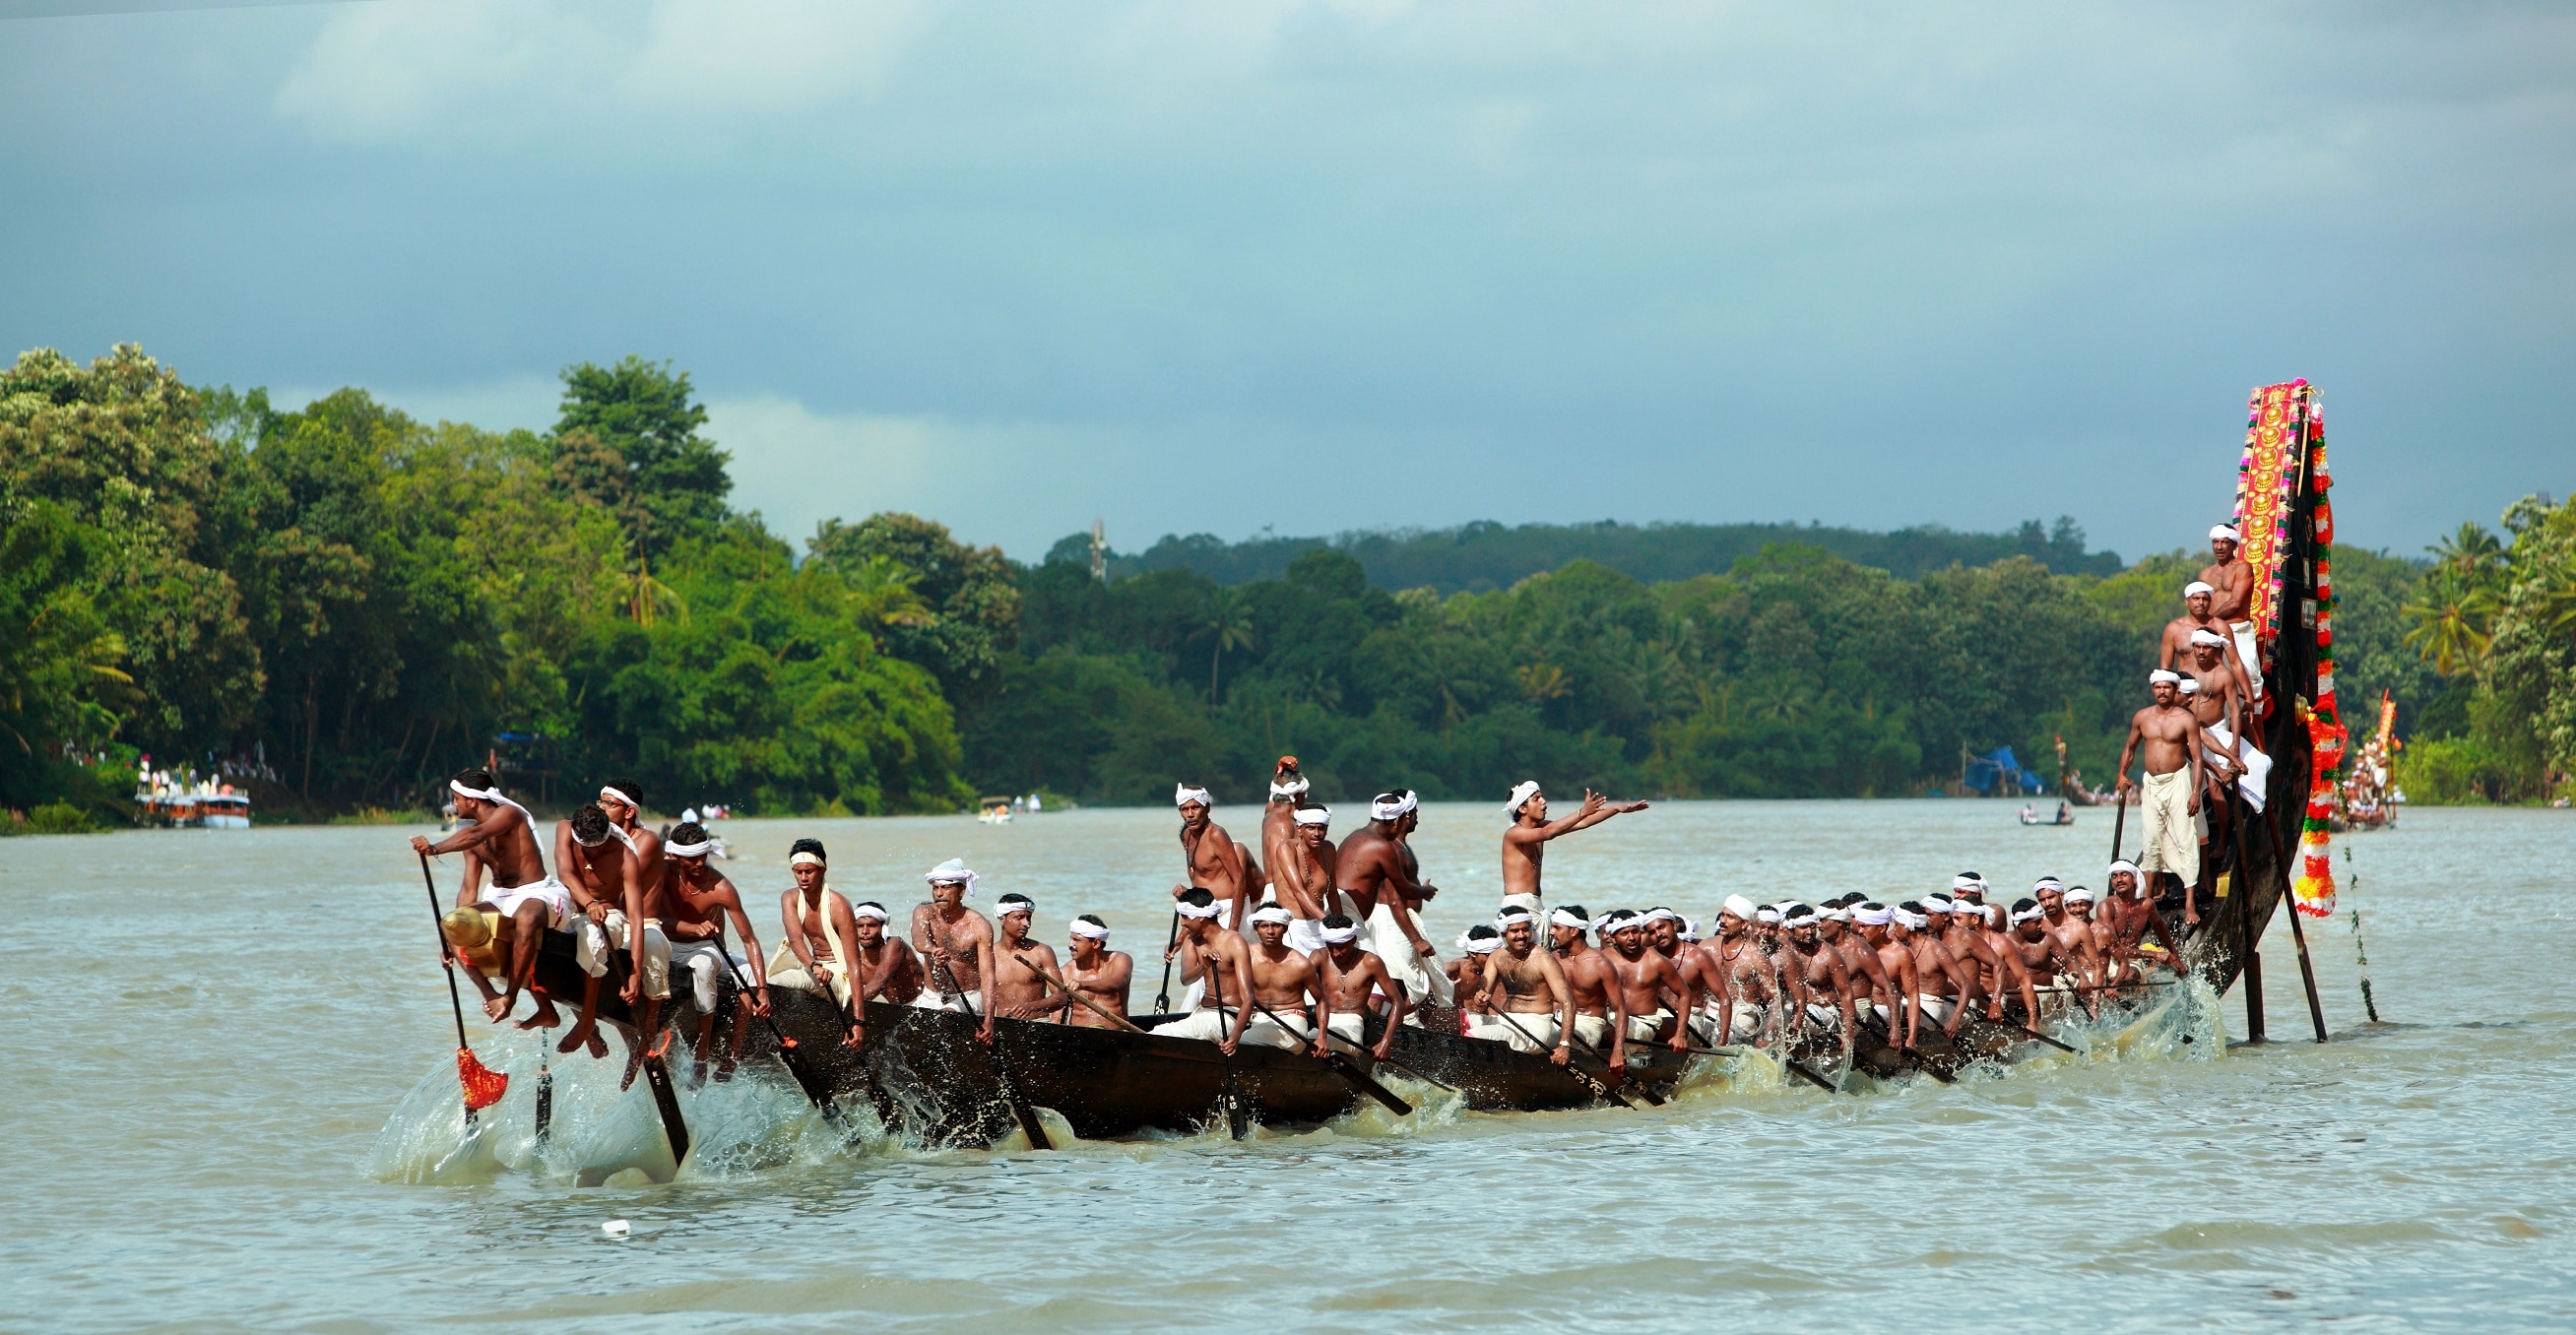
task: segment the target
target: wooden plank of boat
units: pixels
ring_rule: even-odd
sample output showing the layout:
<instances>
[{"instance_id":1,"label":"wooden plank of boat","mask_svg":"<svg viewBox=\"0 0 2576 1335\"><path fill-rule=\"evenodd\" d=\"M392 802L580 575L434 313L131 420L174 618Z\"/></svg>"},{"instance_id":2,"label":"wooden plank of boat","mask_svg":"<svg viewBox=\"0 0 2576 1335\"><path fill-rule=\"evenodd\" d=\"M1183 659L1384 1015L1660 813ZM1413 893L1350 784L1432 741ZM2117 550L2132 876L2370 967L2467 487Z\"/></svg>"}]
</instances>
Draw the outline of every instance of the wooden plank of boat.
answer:
<instances>
[{"instance_id":1,"label":"wooden plank of boat","mask_svg":"<svg viewBox=\"0 0 2576 1335\"><path fill-rule=\"evenodd\" d=\"M1396 1059L1459 1090L1469 1107L1480 1110L1546 1111L1593 1107L1601 1102L1589 1086L1544 1055L1517 1051L1505 1043L1468 1037L1428 1026L1399 1026L1391 1053ZM1687 1066L1687 1055L1641 1044L1628 1048L1628 1082L1667 1091Z\"/></svg>"}]
</instances>

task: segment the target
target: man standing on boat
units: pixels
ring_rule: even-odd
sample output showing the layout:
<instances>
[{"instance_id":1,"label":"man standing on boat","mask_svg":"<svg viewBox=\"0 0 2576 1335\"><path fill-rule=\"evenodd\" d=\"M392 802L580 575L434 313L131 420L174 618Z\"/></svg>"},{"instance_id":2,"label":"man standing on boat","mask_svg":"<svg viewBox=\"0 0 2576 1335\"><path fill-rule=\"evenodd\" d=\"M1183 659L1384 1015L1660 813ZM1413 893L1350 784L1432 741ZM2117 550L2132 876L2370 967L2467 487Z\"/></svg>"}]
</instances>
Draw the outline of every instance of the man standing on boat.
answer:
<instances>
[{"instance_id":1,"label":"man standing on boat","mask_svg":"<svg viewBox=\"0 0 2576 1335\"><path fill-rule=\"evenodd\" d=\"M1403 839L1418 825L1418 797L1407 789L1381 793L1372 801L1370 823L1344 840L1338 852L1335 869L1336 888L1349 895L1370 937L1369 948L1379 955L1395 979L1409 990L1408 1004L1419 1007L1426 1000L1446 1005L1445 973L1437 972L1436 950L1421 932L1418 906L1438 892L1417 880L1418 864Z\"/></svg>"},{"instance_id":2,"label":"man standing on boat","mask_svg":"<svg viewBox=\"0 0 2576 1335\"><path fill-rule=\"evenodd\" d=\"M1066 984L1075 992L1110 1014L1123 1018L1128 1015L1128 999L1133 968L1132 956L1108 947L1110 929L1099 916L1084 913L1070 921L1068 955L1064 970ZM1092 1010L1066 1000L1065 1022L1076 1026L1106 1028L1117 1027Z\"/></svg>"},{"instance_id":3,"label":"man standing on boat","mask_svg":"<svg viewBox=\"0 0 2576 1335\"><path fill-rule=\"evenodd\" d=\"M1221 903L1225 924L1230 930L1239 924L1253 890L1246 859L1241 846L1211 819L1212 797L1206 788L1176 783L1175 801L1181 820L1179 839L1184 852L1186 880L1172 888L1176 900L1195 887L1208 888Z\"/></svg>"},{"instance_id":4,"label":"man standing on boat","mask_svg":"<svg viewBox=\"0 0 2576 1335\"><path fill-rule=\"evenodd\" d=\"M1617 815L1647 809L1647 802L1612 804L1588 788L1577 810L1557 821L1549 822L1547 799L1536 780L1527 780L1515 787L1506 802L1506 812L1510 822L1502 837L1502 863L1503 905L1526 908L1535 914L1543 912L1542 869L1546 843L1560 836L1597 825Z\"/></svg>"},{"instance_id":5,"label":"man standing on boat","mask_svg":"<svg viewBox=\"0 0 2576 1335\"><path fill-rule=\"evenodd\" d=\"M1504 944L1486 958L1487 1006L1493 1014L1469 1036L1505 1043L1520 1052L1548 1051L1550 1061L1561 1066L1570 1062L1574 1010L1571 990L1552 951L1538 950L1534 915L1525 910L1509 907L1496 916Z\"/></svg>"},{"instance_id":6,"label":"man standing on boat","mask_svg":"<svg viewBox=\"0 0 2576 1335\"><path fill-rule=\"evenodd\" d=\"M959 859L953 858L926 872L932 900L916 907L912 921L912 946L922 959L930 988L915 1004L926 1008L951 1010L983 1017L979 1037L989 1044L993 1011L994 930L984 916L964 905L979 877ZM968 991L980 991L980 1004L968 1000Z\"/></svg>"},{"instance_id":7,"label":"man standing on boat","mask_svg":"<svg viewBox=\"0 0 2576 1335\"><path fill-rule=\"evenodd\" d=\"M2213 588L2210 615L2225 625L2245 681L2247 697L2259 710L2263 687L2256 632L2250 612L2255 575L2251 565L2241 556L2241 534L2229 525L2217 525L2208 532L2214 562L2200 571L2199 580Z\"/></svg>"},{"instance_id":8,"label":"man standing on boat","mask_svg":"<svg viewBox=\"0 0 2576 1335\"><path fill-rule=\"evenodd\" d=\"M1321 921L1341 909L1333 885L1338 853L1329 836L1330 810L1322 806L1307 804L1294 808L1290 834L1270 851L1271 886L1277 901L1293 915L1287 938L1290 947L1311 952L1324 946Z\"/></svg>"},{"instance_id":9,"label":"man standing on boat","mask_svg":"<svg viewBox=\"0 0 2576 1335\"><path fill-rule=\"evenodd\" d=\"M501 795L489 771L474 767L460 772L449 781L460 820L472 821L442 842L415 835L410 841L416 852L432 857L462 850L466 856L456 905L495 911L514 923L512 952L502 991L492 989L477 969L465 970L483 996L486 1015L496 1025L509 1016L522 990L532 991L536 1005L519 1029L551 1028L561 1021L546 993L534 987L534 970L546 930L563 924L574 915L569 891L546 869L527 809ZM488 894L477 894L486 867L491 871L492 887Z\"/></svg>"},{"instance_id":10,"label":"man standing on boat","mask_svg":"<svg viewBox=\"0 0 2576 1335\"><path fill-rule=\"evenodd\" d=\"M847 899L828 886L826 852L820 840L802 837L791 844L788 867L795 884L781 895L783 927L780 949L767 964L771 984L826 995L843 1011L848 1030L844 1041L854 1048L863 1037L862 1007L853 1004L852 956L848 943L857 938L856 922Z\"/></svg>"},{"instance_id":11,"label":"man standing on boat","mask_svg":"<svg viewBox=\"0 0 2576 1335\"><path fill-rule=\"evenodd\" d=\"M2196 580L2186 585L2184 595L2185 613L2166 624L2160 635L2158 654L2159 668L2171 669L2189 657L2192 633L2204 631L2224 636L2230 631L2227 622L2212 612L2214 589L2208 582Z\"/></svg>"},{"instance_id":12,"label":"man standing on boat","mask_svg":"<svg viewBox=\"0 0 2576 1335\"><path fill-rule=\"evenodd\" d=\"M2218 771L2217 782L2233 776L2249 809L2258 814L2264 810L2271 762L2247 734L2254 718L2254 698L2226 640L2202 630L2192 636L2192 654L2180 670L2199 685L2187 704L2209 739L2215 744L2209 755L2210 767ZM2224 805L2224 788L2216 788L2219 802Z\"/></svg>"},{"instance_id":13,"label":"man standing on boat","mask_svg":"<svg viewBox=\"0 0 2576 1335\"><path fill-rule=\"evenodd\" d=\"M718 1062L718 1080L731 1078L751 1014L767 1015L771 1009L756 934L733 884L707 862L716 842L698 823L686 822L674 827L663 847L666 869L672 969L690 972L694 999L701 1014L696 1064L702 1078L719 1006L731 999L734 1010L731 1036ZM738 957L723 943L728 920L742 940ZM728 997L746 987L751 991L748 1006L737 996Z\"/></svg>"},{"instance_id":14,"label":"man standing on boat","mask_svg":"<svg viewBox=\"0 0 2576 1335\"><path fill-rule=\"evenodd\" d=\"M1240 935L1226 928L1221 920L1225 910L1208 888L1190 887L1176 904L1181 930L1165 957L1179 960L1184 983L1201 983L1198 1006L1188 1016L1154 1027L1152 1033L1217 1042L1229 1056L1237 1049L1237 1035L1227 1011L1239 1008L1252 993L1248 969L1249 946Z\"/></svg>"},{"instance_id":15,"label":"man standing on boat","mask_svg":"<svg viewBox=\"0 0 2576 1335\"><path fill-rule=\"evenodd\" d=\"M1281 869L1296 835L1295 813L1303 806L1310 784L1299 772L1294 756L1281 756L1276 764L1262 815L1260 865L1268 873L1259 900L1285 902L1285 890L1279 884L1283 876ZM1299 934L1291 931L1292 943Z\"/></svg>"},{"instance_id":16,"label":"man standing on boat","mask_svg":"<svg viewBox=\"0 0 2576 1335\"><path fill-rule=\"evenodd\" d=\"M2185 924L2197 924L2200 915L2192 888L2199 878L2199 838L2195 820L2201 809L2208 744L2194 715L2180 704L2178 674L2160 668L2149 677L2155 703L2135 714L2121 753L2116 794L2122 801L2134 786L2127 768L2142 749L2146 774L2141 808L2145 822L2145 847L2137 863L2142 870L2176 876L2183 891Z\"/></svg>"},{"instance_id":17,"label":"man standing on boat","mask_svg":"<svg viewBox=\"0 0 2576 1335\"><path fill-rule=\"evenodd\" d=\"M1382 1032L1369 1055L1383 1061L1391 1050L1395 1029L1403 1020L1406 1001L1379 957L1359 946L1360 926L1348 914L1334 913L1322 921L1321 934L1325 945L1313 955L1321 979L1317 997L1330 1001L1325 1030L1355 1051L1361 1050L1374 994L1388 999Z\"/></svg>"},{"instance_id":18,"label":"man standing on boat","mask_svg":"<svg viewBox=\"0 0 2576 1335\"><path fill-rule=\"evenodd\" d=\"M1036 905L1029 897L1015 893L1002 896L996 903L999 940L995 949L994 984L990 994L992 1012L1002 1017L1032 1020L1051 1017L1071 1003L1062 999L1069 988L1062 977L1053 948L1032 938L1030 931Z\"/></svg>"}]
</instances>

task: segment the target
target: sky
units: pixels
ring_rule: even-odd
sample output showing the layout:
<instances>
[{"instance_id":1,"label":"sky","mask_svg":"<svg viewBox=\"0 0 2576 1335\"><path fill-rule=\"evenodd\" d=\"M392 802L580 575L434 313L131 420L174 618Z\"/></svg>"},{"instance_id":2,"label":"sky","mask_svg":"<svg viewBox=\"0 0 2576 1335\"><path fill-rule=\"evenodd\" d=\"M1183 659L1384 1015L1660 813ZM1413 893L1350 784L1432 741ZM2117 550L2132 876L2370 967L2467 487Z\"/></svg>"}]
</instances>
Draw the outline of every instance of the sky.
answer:
<instances>
[{"instance_id":1,"label":"sky","mask_svg":"<svg viewBox=\"0 0 2576 1335\"><path fill-rule=\"evenodd\" d=\"M1791 521L1990 530L2065 514L2127 556L2190 545L2229 508L2249 388L2304 375L2324 392L2341 540L2408 553L2529 493L2576 490L2576 439L2528 397L2576 376L2576 7L2550 4L1552 4L1262 0L966 6L919 0L420 0L278 5L0 1L0 341L90 357L131 340L199 384L263 385L292 400L355 384L423 418L545 428L565 365L637 354L689 372L733 461L736 501L798 540L824 518L906 508L1027 560L1099 517L1122 551L1169 532L1308 534L1471 521Z\"/></svg>"}]
</instances>

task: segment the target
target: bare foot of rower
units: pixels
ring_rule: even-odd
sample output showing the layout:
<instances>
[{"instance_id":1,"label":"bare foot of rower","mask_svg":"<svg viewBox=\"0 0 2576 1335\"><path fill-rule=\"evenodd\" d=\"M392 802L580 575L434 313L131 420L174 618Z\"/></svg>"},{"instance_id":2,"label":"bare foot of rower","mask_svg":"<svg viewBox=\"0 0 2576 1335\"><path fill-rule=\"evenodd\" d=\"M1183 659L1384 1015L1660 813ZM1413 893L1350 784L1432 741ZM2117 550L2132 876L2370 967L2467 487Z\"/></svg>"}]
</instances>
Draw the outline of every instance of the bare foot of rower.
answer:
<instances>
[{"instance_id":1,"label":"bare foot of rower","mask_svg":"<svg viewBox=\"0 0 2576 1335\"><path fill-rule=\"evenodd\" d=\"M579 1047L590 1045L599 1049L591 1055L598 1056L604 1054L605 1048L597 1034L595 1021L584 1020L577 1023L558 1044L558 1053L569 1054Z\"/></svg>"},{"instance_id":2,"label":"bare foot of rower","mask_svg":"<svg viewBox=\"0 0 2576 1335\"><path fill-rule=\"evenodd\" d=\"M737 1066L736 1060L729 1056L719 1060L717 1064L714 1078L717 1083L729 1082L735 1073Z\"/></svg>"},{"instance_id":3,"label":"bare foot of rower","mask_svg":"<svg viewBox=\"0 0 2576 1335\"><path fill-rule=\"evenodd\" d=\"M488 1020L497 1024L505 1019L509 1011L510 1003L506 997L495 996L486 999L483 1004Z\"/></svg>"},{"instance_id":4,"label":"bare foot of rower","mask_svg":"<svg viewBox=\"0 0 2576 1335\"><path fill-rule=\"evenodd\" d=\"M516 1027L523 1030L536 1029L550 1029L562 1023L561 1018L549 999L541 993L536 997L536 1007L527 1018L517 1022Z\"/></svg>"},{"instance_id":5,"label":"bare foot of rower","mask_svg":"<svg viewBox=\"0 0 2576 1335\"><path fill-rule=\"evenodd\" d=\"M595 1059L603 1059L607 1054L607 1046L604 1040L595 1030L590 1035L586 1044L589 1055Z\"/></svg>"}]
</instances>

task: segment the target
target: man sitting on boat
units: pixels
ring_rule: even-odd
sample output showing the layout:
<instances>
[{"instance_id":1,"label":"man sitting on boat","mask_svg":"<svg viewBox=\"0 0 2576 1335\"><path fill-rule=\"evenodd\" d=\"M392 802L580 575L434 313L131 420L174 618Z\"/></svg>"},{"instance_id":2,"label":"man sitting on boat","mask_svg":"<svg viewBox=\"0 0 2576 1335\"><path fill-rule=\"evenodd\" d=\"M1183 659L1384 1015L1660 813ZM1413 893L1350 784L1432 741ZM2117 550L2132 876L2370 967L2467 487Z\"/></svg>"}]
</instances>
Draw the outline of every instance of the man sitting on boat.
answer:
<instances>
[{"instance_id":1,"label":"man sitting on boat","mask_svg":"<svg viewBox=\"0 0 2576 1335\"><path fill-rule=\"evenodd\" d=\"M576 960L585 977L580 1015L557 1049L565 1054L587 1044L593 1058L604 1057L606 1049L596 1030L599 995L608 967L610 922L615 922L622 934L634 879L633 856L600 806L593 802L577 808L569 818L558 822L555 834L555 866L579 913L572 926L576 934Z\"/></svg>"},{"instance_id":2,"label":"man sitting on boat","mask_svg":"<svg viewBox=\"0 0 2576 1335\"><path fill-rule=\"evenodd\" d=\"M667 933L672 941L671 968L689 973L700 1019L695 1073L703 1079L719 1003L733 1001L733 1023L728 1045L718 1058L717 1079L729 1079L736 1065L751 1014L769 1014L770 1005L756 933L732 883L708 864L716 842L700 825L685 822L673 828L665 844ZM724 942L728 921L742 939L739 957ZM747 1007L732 995L746 989L750 993Z\"/></svg>"},{"instance_id":3,"label":"man sitting on boat","mask_svg":"<svg viewBox=\"0 0 2576 1335\"><path fill-rule=\"evenodd\" d=\"M1320 927L1324 946L1312 954L1321 976L1317 996L1327 1004L1326 1032L1355 1053L1362 1047L1368 1014L1382 1002L1386 1008L1381 1035L1370 1055L1381 1061L1388 1056L1396 1027L1403 1022L1406 1000L1402 989L1396 986L1379 957L1359 946L1360 928L1349 914L1329 914Z\"/></svg>"},{"instance_id":4,"label":"man sitting on boat","mask_svg":"<svg viewBox=\"0 0 2576 1335\"><path fill-rule=\"evenodd\" d=\"M924 874L932 899L916 908L912 920L911 945L922 960L929 987L914 1004L921 1007L971 1013L989 1019L992 1013L993 928L981 914L965 906L979 877L958 858L952 858ZM980 992L980 1001L970 1002L968 992ZM989 1042L989 1022L982 1031Z\"/></svg>"},{"instance_id":5,"label":"man sitting on boat","mask_svg":"<svg viewBox=\"0 0 2576 1335\"><path fill-rule=\"evenodd\" d=\"M1072 990L1110 1015L1126 1017L1133 966L1132 956L1108 947L1110 930L1104 920L1094 914L1082 914L1068 924L1070 939L1064 977ZM1077 1026L1105 1028L1117 1027L1090 1008L1069 1002L1064 1021Z\"/></svg>"},{"instance_id":6,"label":"man sitting on boat","mask_svg":"<svg viewBox=\"0 0 2576 1335\"><path fill-rule=\"evenodd\" d=\"M1607 1045L1612 1070L1623 1073L1629 1016L1606 955L1588 942L1587 933L1597 926L1606 940L1623 926L1635 930L1638 916L1631 910L1615 910L1596 921L1588 918L1582 905L1565 905L1547 913L1548 954L1552 954L1571 998L1570 1034L1575 1042L1598 1051Z\"/></svg>"},{"instance_id":7,"label":"man sitting on boat","mask_svg":"<svg viewBox=\"0 0 2576 1335\"><path fill-rule=\"evenodd\" d=\"M1165 958L1179 961L1183 982L1203 984L1192 990L1198 999L1196 1008L1183 1018L1155 1026L1152 1033L1217 1042L1230 1056L1236 1049L1236 1036L1229 1023L1228 1008L1251 994L1247 965L1249 947L1241 936L1225 928L1220 920L1225 911L1213 892L1204 887L1191 887L1176 904L1180 930Z\"/></svg>"},{"instance_id":8,"label":"man sitting on boat","mask_svg":"<svg viewBox=\"0 0 2576 1335\"><path fill-rule=\"evenodd\" d=\"M2124 859L2111 863L2106 881L2109 891L2100 912L2107 949L2107 985L2139 982L2141 975L2137 967L2146 934L2152 932L2162 946L2164 966L2179 970L2180 945L2148 894L2146 880L2135 864Z\"/></svg>"},{"instance_id":9,"label":"man sitting on boat","mask_svg":"<svg viewBox=\"0 0 2576 1335\"><path fill-rule=\"evenodd\" d=\"M1504 944L1486 959L1488 1017L1469 1036L1502 1042L1522 1052L1548 1051L1552 1062L1564 1066L1570 1061L1574 1010L1572 994L1552 952L1538 949L1535 914L1513 906L1502 910L1495 918Z\"/></svg>"},{"instance_id":10,"label":"man sitting on boat","mask_svg":"<svg viewBox=\"0 0 2576 1335\"><path fill-rule=\"evenodd\" d=\"M1671 1023L1670 1047L1679 1052L1690 1045L1682 1025L1671 1024L1675 1016L1695 1009L1694 990L1671 957L1655 947L1654 933L1673 932L1675 951L1681 950L1673 915L1669 919L1632 915L1611 924L1602 956L1618 999L1618 1009L1626 1018L1622 1036L1626 1043L1653 1043Z\"/></svg>"},{"instance_id":11,"label":"man sitting on boat","mask_svg":"<svg viewBox=\"0 0 2576 1335\"><path fill-rule=\"evenodd\" d=\"M998 937L995 947L990 1007L999 1017L1031 1020L1055 1018L1071 1003L1063 999L1067 991L1053 949L1030 935L1036 904L1028 896L1014 893L1004 895L996 902Z\"/></svg>"},{"instance_id":12,"label":"man sitting on boat","mask_svg":"<svg viewBox=\"0 0 2576 1335\"><path fill-rule=\"evenodd\" d=\"M1477 1024L1488 1016L1484 997L1488 981L1484 968L1486 959L1501 947L1501 935L1491 924L1474 924L1455 941L1462 955L1446 969L1456 999L1459 1034L1472 1034Z\"/></svg>"},{"instance_id":13,"label":"man sitting on boat","mask_svg":"<svg viewBox=\"0 0 2576 1335\"><path fill-rule=\"evenodd\" d=\"M483 995L486 1016L496 1024L509 1016L522 989L532 992L536 1005L518 1028L550 1028L562 1021L547 995L534 986L534 972L545 930L563 925L574 913L568 890L546 869L527 809L501 795L489 771L471 767L449 780L460 818L472 822L442 842L415 835L410 842L417 852L434 857L461 850L467 855L457 905L491 910L512 920L512 951L502 990L494 991L479 970L467 970ZM477 888L487 867L493 878L490 892L478 895Z\"/></svg>"},{"instance_id":14,"label":"man sitting on boat","mask_svg":"<svg viewBox=\"0 0 2576 1335\"><path fill-rule=\"evenodd\" d=\"M922 997L931 997L930 1006L936 1007L935 993L927 990L926 971L907 941L887 935L888 910L877 901L864 901L852 906L853 995L851 1001L854 1022L864 1016L865 1004L876 999L899 1005L923 1005Z\"/></svg>"},{"instance_id":15,"label":"man sitting on boat","mask_svg":"<svg viewBox=\"0 0 2576 1335\"><path fill-rule=\"evenodd\" d=\"M863 1039L862 1007L853 1006L850 943L858 934L849 902L827 884L827 852L819 839L799 838L790 845L789 869L795 885L782 893L782 939L766 968L771 985L827 995L843 1010L848 1030L843 1041L854 1047Z\"/></svg>"},{"instance_id":16,"label":"man sitting on boat","mask_svg":"<svg viewBox=\"0 0 2576 1335\"><path fill-rule=\"evenodd\" d=\"M1310 993L1327 1028L1333 1017L1332 989L1326 986L1315 956L1287 945L1285 937L1293 916L1283 907L1272 903L1254 911L1250 919L1255 936L1245 955L1252 996L1259 1004L1242 1008L1234 1018L1233 1037L1289 1051L1308 1049L1318 1058L1328 1055L1327 1041L1314 1033L1315 1023L1306 1010Z\"/></svg>"}]
</instances>

